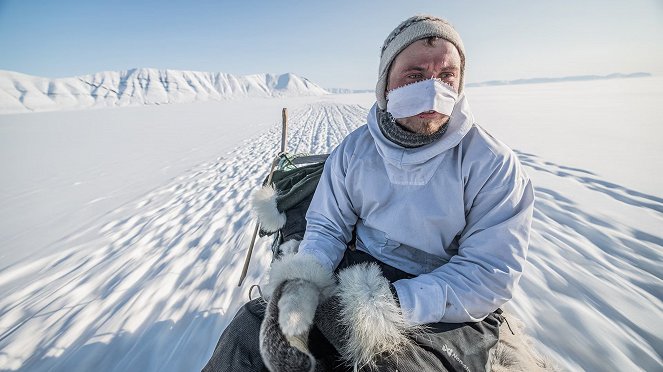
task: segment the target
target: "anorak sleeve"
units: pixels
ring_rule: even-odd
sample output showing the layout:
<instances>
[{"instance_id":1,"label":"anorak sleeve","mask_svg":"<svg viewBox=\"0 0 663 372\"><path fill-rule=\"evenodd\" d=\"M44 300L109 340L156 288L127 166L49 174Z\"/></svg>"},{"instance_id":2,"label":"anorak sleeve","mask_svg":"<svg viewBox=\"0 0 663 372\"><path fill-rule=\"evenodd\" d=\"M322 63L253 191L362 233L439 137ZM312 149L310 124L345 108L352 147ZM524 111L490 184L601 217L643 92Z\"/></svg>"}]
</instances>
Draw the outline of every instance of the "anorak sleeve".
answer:
<instances>
[{"instance_id":1,"label":"anorak sleeve","mask_svg":"<svg viewBox=\"0 0 663 372\"><path fill-rule=\"evenodd\" d=\"M350 200L345 181L345 172L347 168L347 160L348 155L344 154L345 143L342 143L331 153L326 162L318 185L306 215L307 228L299 248L299 254L308 254L313 256L325 267L333 271L340 262L352 237L352 232L358 219L356 212Z\"/></svg>"},{"instance_id":2,"label":"anorak sleeve","mask_svg":"<svg viewBox=\"0 0 663 372\"><path fill-rule=\"evenodd\" d=\"M466 214L466 225L458 239L458 253L447 263L429 273L423 274L411 279L398 280L394 284L407 320L414 324L441 322L455 323L480 321L510 299L523 271L527 255L534 202L534 194L531 182L522 169L515 155L510 156L488 179L473 199L470 209Z\"/></svg>"}]
</instances>

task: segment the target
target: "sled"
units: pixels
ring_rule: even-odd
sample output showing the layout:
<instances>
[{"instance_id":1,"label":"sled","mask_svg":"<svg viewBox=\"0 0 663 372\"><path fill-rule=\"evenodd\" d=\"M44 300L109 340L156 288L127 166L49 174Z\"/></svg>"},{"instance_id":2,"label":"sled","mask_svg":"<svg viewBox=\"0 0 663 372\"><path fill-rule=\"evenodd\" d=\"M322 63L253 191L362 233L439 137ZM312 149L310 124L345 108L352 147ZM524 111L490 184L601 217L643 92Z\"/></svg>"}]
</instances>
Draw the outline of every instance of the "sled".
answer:
<instances>
[{"instance_id":1,"label":"sled","mask_svg":"<svg viewBox=\"0 0 663 372\"><path fill-rule=\"evenodd\" d=\"M269 173L262 185L262 191L269 191L270 186L274 189L277 203L274 207L281 213L283 213L282 224L270 222L266 223L265 218L256 221L238 285L241 286L246 276L257 237L261 237L275 235L272 245L273 260L279 258L284 252L292 249L294 244L281 246L288 242L302 241L305 228L305 215L320 177L325 162L329 154L290 154L286 152L287 130L287 108L282 108L282 133L280 150L272 161Z\"/></svg>"},{"instance_id":2,"label":"sled","mask_svg":"<svg viewBox=\"0 0 663 372\"><path fill-rule=\"evenodd\" d=\"M238 285L241 286L246 276L257 237L272 236L273 240L271 244L272 262L283 255L296 253L299 243L303 238L306 225L305 215L322 172L328 154L290 154L286 152L287 130L287 108L282 109L282 126L281 147L271 163L270 170L260 189L254 193L252 206L256 220L250 244ZM548 357L538 353L530 338L525 335L523 323L511 314L507 314L497 309L504 320L502 324L498 343L491 351L491 370L496 372L535 371L560 371L559 367ZM272 205L270 211L256 210L256 199L265 199L276 200L276 205ZM348 249L354 249L355 233L348 245ZM279 211L275 215L274 208Z\"/></svg>"}]
</instances>

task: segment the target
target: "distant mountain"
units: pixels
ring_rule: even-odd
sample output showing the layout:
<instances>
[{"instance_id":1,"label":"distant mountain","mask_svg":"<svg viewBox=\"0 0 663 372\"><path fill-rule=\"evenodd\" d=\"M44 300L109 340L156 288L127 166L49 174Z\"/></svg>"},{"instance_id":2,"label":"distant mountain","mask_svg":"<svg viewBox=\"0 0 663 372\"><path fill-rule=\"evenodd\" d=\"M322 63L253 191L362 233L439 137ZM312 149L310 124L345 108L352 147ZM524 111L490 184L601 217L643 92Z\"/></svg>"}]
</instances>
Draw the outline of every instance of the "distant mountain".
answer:
<instances>
[{"instance_id":1,"label":"distant mountain","mask_svg":"<svg viewBox=\"0 0 663 372\"><path fill-rule=\"evenodd\" d=\"M506 85L529 84L576 81L598 80L607 79L645 77L649 77L653 75L646 72L639 72L629 74L615 73L607 75L586 75L550 78L532 78L512 80L496 80L465 84L465 87L476 87L489 86ZM374 89L362 89L358 90L354 89L338 88L324 88L329 92L335 94L341 94L364 93L374 92Z\"/></svg>"},{"instance_id":2,"label":"distant mountain","mask_svg":"<svg viewBox=\"0 0 663 372\"><path fill-rule=\"evenodd\" d=\"M652 76L652 74L644 72L638 72L629 74L615 73L607 75L587 75L551 78L534 78L511 80L497 80L465 84L465 87L474 87L489 86L506 85L529 84L557 82L580 81L610 79L623 78L646 77Z\"/></svg>"},{"instance_id":3,"label":"distant mountain","mask_svg":"<svg viewBox=\"0 0 663 372\"><path fill-rule=\"evenodd\" d=\"M230 99L246 97L274 97L330 94L329 92L305 78L289 73L279 75L269 74L258 74L243 76L219 73L142 68L123 71L109 71L88 75L56 79L38 77L15 72L0 70L0 113L44 111L98 107L129 106L151 104L164 104L199 101Z\"/></svg>"},{"instance_id":4,"label":"distant mountain","mask_svg":"<svg viewBox=\"0 0 663 372\"><path fill-rule=\"evenodd\" d=\"M373 89L357 89L337 88L324 88L331 93L336 94L344 94L365 93L372 93L376 91Z\"/></svg>"}]
</instances>

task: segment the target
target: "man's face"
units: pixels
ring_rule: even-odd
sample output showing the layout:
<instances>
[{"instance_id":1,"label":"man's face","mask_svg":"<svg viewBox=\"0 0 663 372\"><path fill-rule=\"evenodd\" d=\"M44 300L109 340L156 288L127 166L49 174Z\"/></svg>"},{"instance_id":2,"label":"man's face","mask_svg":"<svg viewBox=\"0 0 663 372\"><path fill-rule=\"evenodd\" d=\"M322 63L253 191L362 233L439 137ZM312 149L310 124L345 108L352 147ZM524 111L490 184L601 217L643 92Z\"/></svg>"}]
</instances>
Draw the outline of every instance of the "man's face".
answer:
<instances>
[{"instance_id":1,"label":"man's face","mask_svg":"<svg viewBox=\"0 0 663 372\"><path fill-rule=\"evenodd\" d=\"M452 86L454 90L458 92L460 81L460 54L453 44L443 39L434 40L430 46L425 38L414 42L398 54L392 63L388 76L387 92L404 85L431 78L439 78ZM449 116L432 111L396 120L400 125L413 132L423 134L431 134L436 132L449 120Z\"/></svg>"}]
</instances>

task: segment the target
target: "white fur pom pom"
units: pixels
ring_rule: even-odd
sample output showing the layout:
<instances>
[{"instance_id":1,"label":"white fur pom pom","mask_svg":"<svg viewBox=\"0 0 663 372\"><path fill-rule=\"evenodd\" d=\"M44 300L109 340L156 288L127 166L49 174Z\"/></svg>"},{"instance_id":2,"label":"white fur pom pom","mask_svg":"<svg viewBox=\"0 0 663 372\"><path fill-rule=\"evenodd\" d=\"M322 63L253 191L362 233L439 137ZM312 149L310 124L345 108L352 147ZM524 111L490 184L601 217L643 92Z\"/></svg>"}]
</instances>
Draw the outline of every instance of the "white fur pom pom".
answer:
<instances>
[{"instance_id":1,"label":"white fur pom pom","mask_svg":"<svg viewBox=\"0 0 663 372\"><path fill-rule=\"evenodd\" d=\"M286 217L285 213L279 212L277 208L276 198L277 194L276 190L270 186L266 186L259 189L253 193L251 202L252 206L252 210L258 221L261 227L261 229L267 232L275 232L283 227L286 222Z\"/></svg>"}]
</instances>

